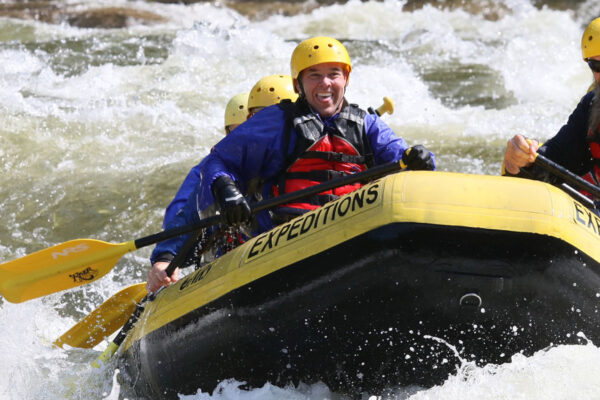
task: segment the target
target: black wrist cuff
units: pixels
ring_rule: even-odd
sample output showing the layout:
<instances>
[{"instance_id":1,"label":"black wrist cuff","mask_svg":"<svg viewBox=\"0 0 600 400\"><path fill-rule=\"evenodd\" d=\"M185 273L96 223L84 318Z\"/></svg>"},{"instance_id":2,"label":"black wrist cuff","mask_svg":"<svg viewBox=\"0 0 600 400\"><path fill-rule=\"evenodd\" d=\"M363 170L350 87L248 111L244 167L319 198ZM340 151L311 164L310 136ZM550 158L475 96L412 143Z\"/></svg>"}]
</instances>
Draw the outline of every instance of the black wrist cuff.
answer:
<instances>
[{"instance_id":1,"label":"black wrist cuff","mask_svg":"<svg viewBox=\"0 0 600 400\"><path fill-rule=\"evenodd\" d=\"M234 181L228 176L226 175L222 175L215 179L212 185L212 190L214 197L218 197L221 192L224 188L231 187L232 185L237 188Z\"/></svg>"},{"instance_id":2,"label":"black wrist cuff","mask_svg":"<svg viewBox=\"0 0 600 400\"><path fill-rule=\"evenodd\" d=\"M170 253L162 253L155 259L155 263L158 262L169 262L169 263L174 259L174 255Z\"/></svg>"}]
</instances>

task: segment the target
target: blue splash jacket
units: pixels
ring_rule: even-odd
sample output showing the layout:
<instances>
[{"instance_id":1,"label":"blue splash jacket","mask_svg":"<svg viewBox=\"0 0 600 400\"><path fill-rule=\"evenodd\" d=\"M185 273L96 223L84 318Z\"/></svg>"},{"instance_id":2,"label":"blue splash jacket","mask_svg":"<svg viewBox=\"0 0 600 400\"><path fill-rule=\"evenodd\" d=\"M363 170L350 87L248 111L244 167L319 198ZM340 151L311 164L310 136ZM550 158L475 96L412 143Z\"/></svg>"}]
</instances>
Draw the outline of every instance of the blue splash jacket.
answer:
<instances>
[{"instance_id":1,"label":"blue splash jacket","mask_svg":"<svg viewBox=\"0 0 600 400\"><path fill-rule=\"evenodd\" d=\"M163 229L166 229L174 218L178 211L184 207L189 197L199 183L200 179L201 171L206 159L203 159L202 161L191 169L180 187L174 198L165 210L165 215L163 221Z\"/></svg>"}]
</instances>

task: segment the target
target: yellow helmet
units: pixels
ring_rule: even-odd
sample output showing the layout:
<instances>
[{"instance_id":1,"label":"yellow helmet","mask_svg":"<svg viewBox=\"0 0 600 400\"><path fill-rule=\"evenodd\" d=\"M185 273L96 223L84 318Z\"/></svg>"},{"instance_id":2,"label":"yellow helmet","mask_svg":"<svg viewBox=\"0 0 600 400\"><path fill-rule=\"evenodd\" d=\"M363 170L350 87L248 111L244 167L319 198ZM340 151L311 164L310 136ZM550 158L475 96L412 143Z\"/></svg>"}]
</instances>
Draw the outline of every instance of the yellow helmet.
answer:
<instances>
[{"instance_id":1,"label":"yellow helmet","mask_svg":"<svg viewBox=\"0 0 600 400\"><path fill-rule=\"evenodd\" d=\"M291 73L293 79L297 79L301 71L309 67L322 63L335 62L343 64L346 66L348 73L352 70L350 58L346 49L338 40L328 37L315 37L302 41L294 50L291 59Z\"/></svg>"},{"instance_id":2,"label":"yellow helmet","mask_svg":"<svg viewBox=\"0 0 600 400\"><path fill-rule=\"evenodd\" d=\"M600 56L600 18L596 18L587 26L583 34L581 43L583 59L586 60L591 57Z\"/></svg>"},{"instance_id":3,"label":"yellow helmet","mask_svg":"<svg viewBox=\"0 0 600 400\"><path fill-rule=\"evenodd\" d=\"M248 109L250 110L257 107L266 107L278 103L284 99L296 100L298 96L294 91L293 82L289 75L272 75L261 78L252 88L248 97Z\"/></svg>"},{"instance_id":4,"label":"yellow helmet","mask_svg":"<svg viewBox=\"0 0 600 400\"><path fill-rule=\"evenodd\" d=\"M224 116L225 127L236 124L241 124L247 120L248 110L248 98L249 94L246 92L240 93L232 97L227 104L225 111L225 118Z\"/></svg>"}]
</instances>

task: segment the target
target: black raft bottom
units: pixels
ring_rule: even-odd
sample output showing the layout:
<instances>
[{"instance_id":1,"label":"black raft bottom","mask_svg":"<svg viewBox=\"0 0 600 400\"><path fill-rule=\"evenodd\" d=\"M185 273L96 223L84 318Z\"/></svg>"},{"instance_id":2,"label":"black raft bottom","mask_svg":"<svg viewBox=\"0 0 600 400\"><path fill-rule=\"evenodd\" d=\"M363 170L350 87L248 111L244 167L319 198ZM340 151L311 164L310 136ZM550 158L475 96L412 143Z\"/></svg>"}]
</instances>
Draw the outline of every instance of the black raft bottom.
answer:
<instances>
[{"instance_id":1,"label":"black raft bottom","mask_svg":"<svg viewBox=\"0 0 600 400\"><path fill-rule=\"evenodd\" d=\"M443 382L465 360L483 364L508 362L513 354L522 352L527 355L554 344L586 342L577 334L581 332L592 341L598 342L600 322L599 310L600 266L570 245L548 236L476 229L414 224L393 224L370 232L242 287L150 334L131 348L120 360L124 384L140 395L155 398L213 390L218 383L229 378L247 382L247 387L261 387L267 381L277 385L324 382L334 391L352 395L364 392L381 393L386 387L413 384L426 387Z\"/></svg>"}]
</instances>

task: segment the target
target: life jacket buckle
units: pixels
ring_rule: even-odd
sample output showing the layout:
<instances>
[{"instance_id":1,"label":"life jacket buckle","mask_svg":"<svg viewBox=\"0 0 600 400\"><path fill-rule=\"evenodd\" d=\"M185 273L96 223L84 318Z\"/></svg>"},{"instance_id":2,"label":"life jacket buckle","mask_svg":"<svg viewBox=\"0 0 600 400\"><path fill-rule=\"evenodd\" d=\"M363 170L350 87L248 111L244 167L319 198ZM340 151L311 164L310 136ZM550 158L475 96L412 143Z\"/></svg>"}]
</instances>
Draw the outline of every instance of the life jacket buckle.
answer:
<instances>
[{"instance_id":1,"label":"life jacket buckle","mask_svg":"<svg viewBox=\"0 0 600 400\"><path fill-rule=\"evenodd\" d=\"M343 162L344 155L341 153L329 152L328 155L327 161L339 162Z\"/></svg>"}]
</instances>

